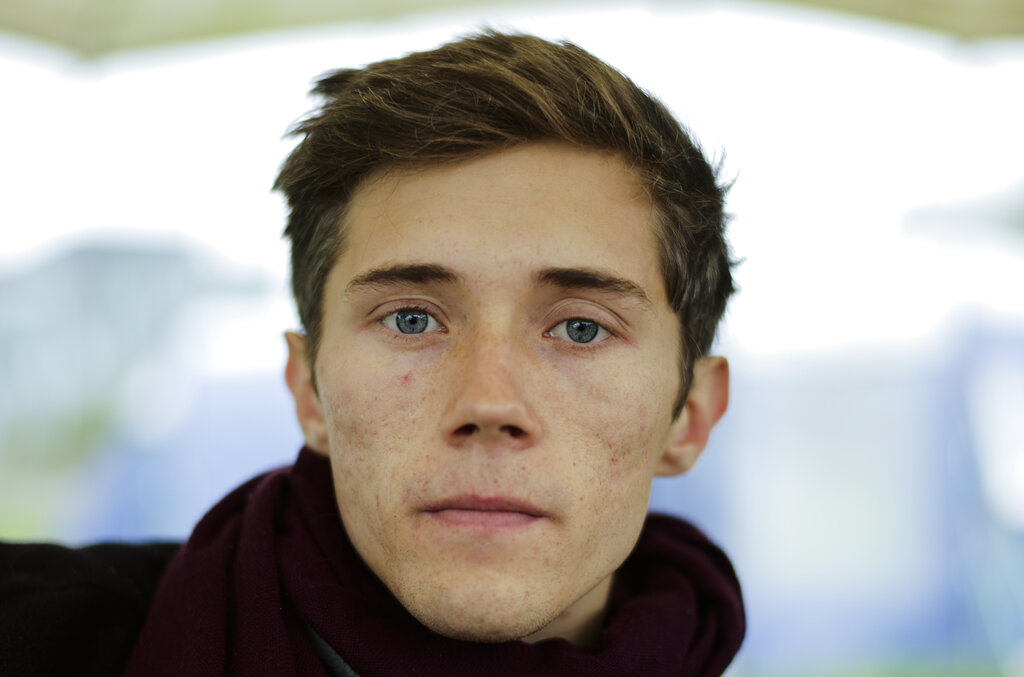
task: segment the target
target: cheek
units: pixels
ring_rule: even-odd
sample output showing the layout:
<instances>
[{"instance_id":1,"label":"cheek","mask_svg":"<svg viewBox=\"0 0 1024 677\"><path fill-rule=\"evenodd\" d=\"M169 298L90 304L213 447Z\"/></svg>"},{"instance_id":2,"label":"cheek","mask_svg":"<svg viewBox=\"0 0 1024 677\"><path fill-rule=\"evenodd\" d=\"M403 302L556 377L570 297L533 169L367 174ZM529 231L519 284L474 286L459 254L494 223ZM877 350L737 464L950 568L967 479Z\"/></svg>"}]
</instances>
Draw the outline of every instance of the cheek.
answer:
<instances>
[{"instance_id":1,"label":"cheek","mask_svg":"<svg viewBox=\"0 0 1024 677\"><path fill-rule=\"evenodd\" d=\"M549 407L564 409L563 419L578 429L581 441L588 439L595 459L605 464L608 472L624 473L637 464L649 464L651 455L661 450L670 421L671 408L675 395L675 379L635 362L612 366L596 365L564 375L564 386Z\"/></svg>"},{"instance_id":2,"label":"cheek","mask_svg":"<svg viewBox=\"0 0 1024 677\"><path fill-rule=\"evenodd\" d=\"M660 441L640 432L639 428L623 425L605 430L601 436L604 454L598 459L599 463L594 479L595 485L601 488L597 498L617 510L635 510L646 506L656 460L660 455L662 445Z\"/></svg>"},{"instance_id":3,"label":"cheek","mask_svg":"<svg viewBox=\"0 0 1024 677\"><path fill-rule=\"evenodd\" d=\"M579 384L571 384L577 392L574 409L567 413L567 420L580 423L574 425L576 438L570 446L577 450L572 470L580 479L574 483L579 505L589 513L594 528L603 529L603 525L614 525L623 530L625 547L632 547L627 534L638 529L647 510L651 484L658 461L668 442L672 401L675 395L676 379L670 374L633 363L592 372L581 376Z\"/></svg>"},{"instance_id":4,"label":"cheek","mask_svg":"<svg viewBox=\"0 0 1024 677\"><path fill-rule=\"evenodd\" d=\"M318 374L318 381L321 385L321 396L329 426L340 444L360 446L370 443L377 444L382 436L392 436L406 430L423 416L422 407L428 396L429 380L413 365L403 364L402 360L386 359L376 360L364 359L357 361L340 361L330 365L330 369ZM403 421L406 425L394 425L398 421Z\"/></svg>"},{"instance_id":5,"label":"cheek","mask_svg":"<svg viewBox=\"0 0 1024 677\"><path fill-rule=\"evenodd\" d=\"M373 508L396 498L387 495L387 488L396 485L387 479L395 476L408 455L408 450L421 447L411 439L425 413L421 411L425 397L421 390L425 382L414 370L396 368L396 363L365 360L361 362L336 361L318 374L324 416L327 423L330 453L340 502L358 503L362 508Z\"/></svg>"}]
</instances>

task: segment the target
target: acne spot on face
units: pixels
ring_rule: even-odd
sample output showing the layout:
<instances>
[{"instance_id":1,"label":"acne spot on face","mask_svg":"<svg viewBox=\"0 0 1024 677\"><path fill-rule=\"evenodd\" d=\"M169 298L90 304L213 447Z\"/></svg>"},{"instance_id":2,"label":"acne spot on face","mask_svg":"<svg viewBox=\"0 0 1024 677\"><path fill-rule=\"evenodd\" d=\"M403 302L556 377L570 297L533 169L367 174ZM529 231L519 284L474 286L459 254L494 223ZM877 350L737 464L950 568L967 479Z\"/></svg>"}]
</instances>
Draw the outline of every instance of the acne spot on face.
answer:
<instances>
[{"instance_id":1,"label":"acne spot on face","mask_svg":"<svg viewBox=\"0 0 1024 677\"><path fill-rule=\"evenodd\" d=\"M412 372L408 372L400 377L400 381L402 385L409 385L412 381Z\"/></svg>"}]
</instances>

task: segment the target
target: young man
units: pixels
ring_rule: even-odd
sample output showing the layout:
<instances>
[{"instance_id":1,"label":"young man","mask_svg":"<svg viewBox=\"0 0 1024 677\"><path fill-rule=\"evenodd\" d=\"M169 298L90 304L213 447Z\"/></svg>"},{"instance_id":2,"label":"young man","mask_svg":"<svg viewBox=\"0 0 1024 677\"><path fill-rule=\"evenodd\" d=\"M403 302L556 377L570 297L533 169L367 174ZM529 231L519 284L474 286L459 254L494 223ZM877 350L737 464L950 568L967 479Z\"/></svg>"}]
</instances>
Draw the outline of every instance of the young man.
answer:
<instances>
[{"instance_id":1,"label":"young man","mask_svg":"<svg viewBox=\"0 0 1024 677\"><path fill-rule=\"evenodd\" d=\"M115 623L119 641L97 640L130 651L126 675L720 675L743 640L744 619L738 584L726 557L689 524L646 513L652 477L682 473L694 464L728 401L728 365L707 353L732 287L723 222L723 194L706 159L665 109L622 75L573 45L487 32L428 52L327 75L316 87L324 105L295 130L302 139L276 181L289 200L293 287L305 333L289 333L286 377L307 444L294 466L256 479L233 492L207 515L163 571L160 556L144 571L132 600L146 618Z\"/></svg>"}]
</instances>

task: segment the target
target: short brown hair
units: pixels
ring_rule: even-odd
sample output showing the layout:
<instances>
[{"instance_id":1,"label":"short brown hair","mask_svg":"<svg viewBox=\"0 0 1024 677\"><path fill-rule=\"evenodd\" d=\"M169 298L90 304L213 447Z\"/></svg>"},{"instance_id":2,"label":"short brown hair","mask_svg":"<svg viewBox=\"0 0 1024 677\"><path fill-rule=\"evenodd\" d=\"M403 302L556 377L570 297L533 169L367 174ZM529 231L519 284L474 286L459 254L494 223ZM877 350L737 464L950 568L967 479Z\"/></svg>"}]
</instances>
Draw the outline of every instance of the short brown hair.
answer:
<instances>
[{"instance_id":1,"label":"short brown hair","mask_svg":"<svg viewBox=\"0 0 1024 677\"><path fill-rule=\"evenodd\" d=\"M679 318L682 337L682 386L673 411L678 414L684 403L695 359L707 353L733 287L728 246L724 234L724 189L702 151L664 106L626 77L573 43L555 43L533 36L489 31L425 51L355 69L334 70L321 78L312 91L323 99L322 106L290 130L302 140L284 163L274 187L286 195L291 212L284 235L291 240L292 284L300 318L307 335L310 364L314 364L321 337L323 292L328 274L344 248L343 216L354 191L371 173L383 168L449 163L533 141L552 140L616 153L639 174L656 207L661 270L670 305Z\"/></svg>"}]
</instances>

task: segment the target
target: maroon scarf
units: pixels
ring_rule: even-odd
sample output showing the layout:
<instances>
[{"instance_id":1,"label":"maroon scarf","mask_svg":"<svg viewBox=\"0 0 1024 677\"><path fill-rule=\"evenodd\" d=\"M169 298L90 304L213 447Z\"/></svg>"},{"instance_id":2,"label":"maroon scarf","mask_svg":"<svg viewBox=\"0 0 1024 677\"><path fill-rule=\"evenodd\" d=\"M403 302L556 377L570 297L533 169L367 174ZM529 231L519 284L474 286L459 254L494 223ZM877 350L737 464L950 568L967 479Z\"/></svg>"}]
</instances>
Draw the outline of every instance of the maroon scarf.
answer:
<instances>
[{"instance_id":1,"label":"maroon scarf","mask_svg":"<svg viewBox=\"0 0 1024 677\"><path fill-rule=\"evenodd\" d=\"M253 479L227 496L202 519L185 545L178 551L163 577L126 673L128 677L254 676L329 675L315 651L311 630L325 640L361 677L445 676L454 677L572 676L714 677L722 674L741 644L745 623L739 585L727 557L692 526L667 516L649 516L634 552L615 576L608 623L598 647L582 650L561 639L491 644L452 640L434 633L411 617L364 564L347 539L338 516L328 459L304 448L294 466Z\"/></svg>"}]
</instances>

